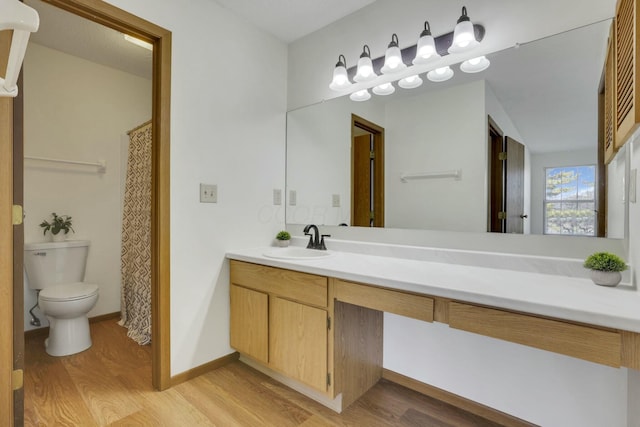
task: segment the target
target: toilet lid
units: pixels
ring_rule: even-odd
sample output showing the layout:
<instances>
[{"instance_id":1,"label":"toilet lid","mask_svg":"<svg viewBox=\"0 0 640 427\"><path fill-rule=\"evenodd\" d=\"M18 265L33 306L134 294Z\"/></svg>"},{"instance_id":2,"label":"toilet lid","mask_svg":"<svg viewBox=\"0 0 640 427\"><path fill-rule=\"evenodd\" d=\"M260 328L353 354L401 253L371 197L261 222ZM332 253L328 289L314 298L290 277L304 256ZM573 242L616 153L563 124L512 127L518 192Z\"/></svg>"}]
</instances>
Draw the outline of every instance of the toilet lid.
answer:
<instances>
[{"instance_id":1,"label":"toilet lid","mask_svg":"<svg viewBox=\"0 0 640 427\"><path fill-rule=\"evenodd\" d=\"M87 298L92 296L98 293L98 285L86 283L78 282L76 283L72 283L53 286L42 290L39 295L39 298L49 301L69 301Z\"/></svg>"}]
</instances>

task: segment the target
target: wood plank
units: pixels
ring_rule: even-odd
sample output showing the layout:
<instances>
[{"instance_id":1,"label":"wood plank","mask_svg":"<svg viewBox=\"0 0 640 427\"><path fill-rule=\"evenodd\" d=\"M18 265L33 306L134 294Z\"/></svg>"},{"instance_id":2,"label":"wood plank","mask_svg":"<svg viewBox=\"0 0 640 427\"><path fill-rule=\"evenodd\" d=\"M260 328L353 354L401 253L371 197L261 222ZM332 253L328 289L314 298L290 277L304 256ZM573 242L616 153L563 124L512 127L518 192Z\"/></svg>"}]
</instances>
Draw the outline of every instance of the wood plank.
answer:
<instances>
[{"instance_id":1,"label":"wood plank","mask_svg":"<svg viewBox=\"0 0 640 427\"><path fill-rule=\"evenodd\" d=\"M449 306L450 300L442 298L434 298L434 321L447 324L449 323Z\"/></svg>"},{"instance_id":2,"label":"wood plank","mask_svg":"<svg viewBox=\"0 0 640 427\"><path fill-rule=\"evenodd\" d=\"M265 266L232 260L230 260L231 273L231 283L260 291L303 303L325 308L328 304L328 286L326 277Z\"/></svg>"},{"instance_id":3,"label":"wood plank","mask_svg":"<svg viewBox=\"0 0 640 427\"><path fill-rule=\"evenodd\" d=\"M451 302L449 309L449 323L450 327L529 346L619 368L621 361L621 339L619 333L542 318L534 316Z\"/></svg>"},{"instance_id":4,"label":"wood plank","mask_svg":"<svg viewBox=\"0 0 640 427\"><path fill-rule=\"evenodd\" d=\"M628 367L636 370L640 370L640 333L621 331L622 341L622 366Z\"/></svg>"},{"instance_id":5,"label":"wood plank","mask_svg":"<svg viewBox=\"0 0 640 427\"><path fill-rule=\"evenodd\" d=\"M372 309L396 314L429 322L433 322L434 302L433 298L423 296L415 294L386 289L373 286L354 283L341 280L336 280L335 291L335 299L339 301Z\"/></svg>"},{"instance_id":6,"label":"wood plank","mask_svg":"<svg viewBox=\"0 0 640 427\"><path fill-rule=\"evenodd\" d=\"M359 398L378 382L382 376L383 348L383 312L340 302L336 302L334 310L335 328L335 351L334 355L335 377L335 390L342 393L342 409L346 408Z\"/></svg>"},{"instance_id":7,"label":"wood plank","mask_svg":"<svg viewBox=\"0 0 640 427\"><path fill-rule=\"evenodd\" d=\"M267 294L235 285L230 285L230 345L238 351L264 363L268 363L269 359L269 298Z\"/></svg>"},{"instance_id":8,"label":"wood plank","mask_svg":"<svg viewBox=\"0 0 640 427\"><path fill-rule=\"evenodd\" d=\"M270 300L269 325L269 367L318 390L327 393L327 334L327 311L272 296Z\"/></svg>"}]
</instances>

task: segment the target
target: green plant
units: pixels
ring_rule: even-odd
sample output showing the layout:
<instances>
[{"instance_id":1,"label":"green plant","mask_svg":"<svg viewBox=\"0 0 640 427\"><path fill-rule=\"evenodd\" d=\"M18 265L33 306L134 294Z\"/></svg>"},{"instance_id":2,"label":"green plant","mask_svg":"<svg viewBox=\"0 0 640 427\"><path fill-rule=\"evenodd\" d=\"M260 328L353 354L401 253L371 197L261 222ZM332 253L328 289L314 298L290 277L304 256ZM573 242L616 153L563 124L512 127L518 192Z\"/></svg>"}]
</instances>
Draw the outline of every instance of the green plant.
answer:
<instances>
[{"instance_id":1,"label":"green plant","mask_svg":"<svg viewBox=\"0 0 640 427\"><path fill-rule=\"evenodd\" d=\"M626 270L627 266L625 262L619 257L613 254L606 252L599 252L591 255L586 259L583 265L586 268L593 270L612 272L618 272Z\"/></svg>"},{"instance_id":2,"label":"green plant","mask_svg":"<svg viewBox=\"0 0 640 427\"><path fill-rule=\"evenodd\" d=\"M60 231L64 231L64 234L68 234L70 230L74 232L76 231L72 227L72 217L65 215L58 216L55 212L51 214L53 218L51 222L45 220L39 225L45 229L43 233L45 236L47 231L51 231L52 235L56 235L60 233Z\"/></svg>"},{"instance_id":3,"label":"green plant","mask_svg":"<svg viewBox=\"0 0 640 427\"><path fill-rule=\"evenodd\" d=\"M291 238L291 236L289 232L282 230L284 231L280 231L276 236L276 239L279 240L283 241L290 240Z\"/></svg>"}]
</instances>

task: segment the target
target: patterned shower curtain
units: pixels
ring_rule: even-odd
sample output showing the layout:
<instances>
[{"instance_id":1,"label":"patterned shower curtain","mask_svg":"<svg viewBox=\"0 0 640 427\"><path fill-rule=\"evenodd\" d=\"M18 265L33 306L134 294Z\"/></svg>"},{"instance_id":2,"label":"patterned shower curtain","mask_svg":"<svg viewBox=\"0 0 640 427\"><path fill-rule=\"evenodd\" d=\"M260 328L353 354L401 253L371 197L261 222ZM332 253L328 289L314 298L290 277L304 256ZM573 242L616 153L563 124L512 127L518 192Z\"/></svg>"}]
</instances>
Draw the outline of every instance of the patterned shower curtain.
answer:
<instances>
[{"instance_id":1,"label":"patterned shower curtain","mask_svg":"<svg viewBox=\"0 0 640 427\"><path fill-rule=\"evenodd\" d=\"M141 345L149 344L151 340L151 190L152 126L150 121L129 132L129 145L122 228L121 277L121 319L119 324L128 329L127 335Z\"/></svg>"}]
</instances>

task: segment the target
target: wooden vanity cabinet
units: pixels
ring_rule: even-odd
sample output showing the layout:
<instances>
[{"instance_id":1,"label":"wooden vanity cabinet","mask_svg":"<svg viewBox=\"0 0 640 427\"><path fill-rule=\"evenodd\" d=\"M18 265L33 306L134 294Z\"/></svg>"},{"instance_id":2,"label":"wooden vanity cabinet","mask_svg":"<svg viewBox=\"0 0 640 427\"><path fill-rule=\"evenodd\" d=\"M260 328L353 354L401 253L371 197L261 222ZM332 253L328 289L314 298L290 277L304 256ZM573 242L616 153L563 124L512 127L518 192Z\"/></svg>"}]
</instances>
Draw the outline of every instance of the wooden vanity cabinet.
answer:
<instances>
[{"instance_id":1,"label":"wooden vanity cabinet","mask_svg":"<svg viewBox=\"0 0 640 427\"><path fill-rule=\"evenodd\" d=\"M329 333L329 314L328 281L326 277L232 260L230 296L231 300L231 346L241 353L271 369L330 396L333 390L330 383L329 350L332 337Z\"/></svg>"}]
</instances>

